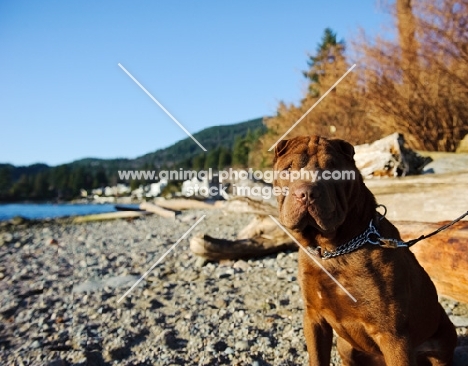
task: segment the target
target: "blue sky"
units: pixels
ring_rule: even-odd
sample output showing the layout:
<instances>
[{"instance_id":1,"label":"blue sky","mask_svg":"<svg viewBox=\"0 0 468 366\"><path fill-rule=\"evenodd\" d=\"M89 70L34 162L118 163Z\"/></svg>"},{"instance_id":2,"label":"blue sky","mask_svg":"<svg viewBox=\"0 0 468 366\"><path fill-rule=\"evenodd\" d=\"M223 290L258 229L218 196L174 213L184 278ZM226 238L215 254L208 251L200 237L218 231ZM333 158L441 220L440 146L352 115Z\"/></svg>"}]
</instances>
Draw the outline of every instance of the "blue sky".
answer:
<instances>
[{"instance_id":1,"label":"blue sky","mask_svg":"<svg viewBox=\"0 0 468 366\"><path fill-rule=\"evenodd\" d=\"M191 1L187 0L123 1L40 1L2 0L0 8L0 161L21 165L39 162L55 165L86 157L112 158L119 157L132 158L170 145L186 136L132 80L117 66L119 62L131 73L192 133L210 126L234 123L261 116L274 114L278 101L297 102L307 86L300 72L306 68L307 54L314 51L325 27L332 27L345 42L355 36L359 26L372 34L379 31L388 18L379 8L377 0L361 0L357 3L348 0L326 1Z\"/></svg>"}]
</instances>

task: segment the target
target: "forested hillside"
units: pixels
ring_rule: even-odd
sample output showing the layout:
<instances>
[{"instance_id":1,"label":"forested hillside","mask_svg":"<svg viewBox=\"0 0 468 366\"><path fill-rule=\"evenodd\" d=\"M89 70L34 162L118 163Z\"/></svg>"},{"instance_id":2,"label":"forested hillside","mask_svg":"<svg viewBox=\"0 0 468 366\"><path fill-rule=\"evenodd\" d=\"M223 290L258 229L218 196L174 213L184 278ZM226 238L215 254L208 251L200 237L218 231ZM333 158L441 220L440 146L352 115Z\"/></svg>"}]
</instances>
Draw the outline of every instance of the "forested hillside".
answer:
<instances>
[{"instance_id":1,"label":"forested hillside","mask_svg":"<svg viewBox=\"0 0 468 366\"><path fill-rule=\"evenodd\" d=\"M16 167L10 164L0 164L0 201L38 200L57 199L69 199L77 197L82 189L89 190L119 183L118 170L153 170L183 168L199 170L210 167L219 169L230 166L246 166L252 145L266 130L262 117L235 124L209 127L193 135L208 151L204 152L192 139L188 137L170 146L134 159L106 159L88 158L75 161L71 163L53 167L43 164L38 164L22 167ZM150 183L143 181L124 182L129 184L134 188L141 184Z\"/></svg>"}]
</instances>

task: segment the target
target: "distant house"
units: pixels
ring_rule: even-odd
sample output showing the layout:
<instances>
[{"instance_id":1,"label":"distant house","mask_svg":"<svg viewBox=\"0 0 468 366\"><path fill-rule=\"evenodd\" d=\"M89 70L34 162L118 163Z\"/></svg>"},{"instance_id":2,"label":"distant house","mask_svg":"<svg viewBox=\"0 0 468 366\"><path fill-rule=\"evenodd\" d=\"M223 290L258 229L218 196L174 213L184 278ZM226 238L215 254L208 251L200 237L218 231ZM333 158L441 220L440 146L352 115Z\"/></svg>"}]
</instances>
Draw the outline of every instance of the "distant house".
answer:
<instances>
[{"instance_id":1,"label":"distant house","mask_svg":"<svg viewBox=\"0 0 468 366\"><path fill-rule=\"evenodd\" d=\"M161 194L162 190L167 186L168 182L167 180L163 179L161 181L157 183L153 183L147 186L145 186L141 185L140 187L136 189L131 192L131 196L137 199L143 199L144 197L148 198L157 197Z\"/></svg>"},{"instance_id":2,"label":"distant house","mask_svg":"<svg viewBox=\"0 0 468 366\"><path fill-rule=\"evenodd\" d=\"M144 186L141 185L140 187L132 191L131 194L132 198L141 199L145 196L145 191Z\"/></svg>"},{"instance_id":3,"label":"distant house","mask_svg":"<svg viewBox=\"0 0 468 366\"><path fill-rule=\"evenodd\" d=\"M161 179L160 182L156 183L153 183L149 185L149 190L146 195L146 197L156 197L160 195L163 189L167 186L168 182L166 179Z\"/></svg>"},{"instance_id":4,"label":"distant house","mask_svg":"<svg viewBox=\"0 0 468 366\"><path fill-rule=\"evenodd\" d=\"M104 191L104 195L107 196L123 196L131 193L131 188L124 184L117 184L116 186L110 187L109 186L105 187Z\"/></svg>"}]
</instances>

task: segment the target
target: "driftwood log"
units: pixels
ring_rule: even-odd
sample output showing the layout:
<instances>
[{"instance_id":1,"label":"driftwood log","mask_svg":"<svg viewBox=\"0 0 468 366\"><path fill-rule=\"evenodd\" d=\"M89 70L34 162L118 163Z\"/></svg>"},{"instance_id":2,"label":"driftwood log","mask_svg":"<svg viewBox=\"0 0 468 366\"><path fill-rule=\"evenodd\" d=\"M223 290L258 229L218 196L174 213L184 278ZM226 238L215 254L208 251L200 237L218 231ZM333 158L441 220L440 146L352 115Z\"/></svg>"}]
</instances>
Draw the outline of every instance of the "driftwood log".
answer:
<instances>
[{"instance_id":1,"label":"driftwood log","mask_svg":"<svg viewBox=\"0 0 468 366\"><path fill-rule=\"evenodd\" d=\"M354 159L357 167L364 177L373 176L387 176L391 177L418 174L422 173L423 167L433 160L427 157L423 157L414 151L406 147L403 135L395 133L369 144L359 145L354 147L355 151Z\"/></svg>"},{"instance_id":2,"label":"driftwood log","mask_svg":"<svg viewBox=\"0 0 468 366\"><path fill-rule=\"evenodd\" d=\"M176 215L175 211L168 210L157 205L147 202L142 202L139 206L140 209L152 213L156 214L163 217L170 218L174 219Z\"/></svg>"},{"instance_id":3,"label":"driftwood log","mask_svg":"<svg viewBox=\"0 0 468 366\"><path fill-rule=\"evenodd\" d=\"M82 216L78 216L73 219L73 223L81 223L99 221L111 220L120 219L132 219L141 217L145 216L150 213L142 211L119 211L115 212L96 214Z\"/></svg>"},{"instance_id":4,"label":"driftwood log","mask_svg":"<svg viewBox=\"0 0 468 366\"><path fill-rule=\"evenodd\" d=\"M468 304L468 221L462 221L437 234L414 245L411 250L416 256L419 262L430 276L440 294ZM446 223L398 222L393 222L398 228L403 239L407 240L416 238L423 234L427 234L437 229Z\"/></svg>"},{"instance_id":5,"label":"driftwood log","mask_svg":"<svg viewBox=\"0 0 468 366\"><path fill-rule=\"evenodd\" d=\"M168 200L164 199L156 199L154 202L156 205L166 209L178 211L193 209L211 209L215 208L215 206L205 202L201 201L185 199L172 199Z\"/></svg>"}]
</instances>

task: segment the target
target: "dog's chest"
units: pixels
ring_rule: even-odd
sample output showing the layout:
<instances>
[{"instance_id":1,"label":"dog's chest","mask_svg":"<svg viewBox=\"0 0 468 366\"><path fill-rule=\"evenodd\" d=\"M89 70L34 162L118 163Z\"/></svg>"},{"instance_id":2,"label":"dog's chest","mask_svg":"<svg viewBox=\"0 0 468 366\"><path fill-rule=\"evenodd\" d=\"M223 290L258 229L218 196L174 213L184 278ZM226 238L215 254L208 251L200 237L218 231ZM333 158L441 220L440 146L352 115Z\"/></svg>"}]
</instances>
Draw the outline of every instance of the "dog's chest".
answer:
<instances>
[{"instance_id":1,"label":"dog's chest","mask_svg":"<svg viewBox=\"0 0 468 366\"><path fill-rule=\"evenodd\" d=\"M309 263L306 257L306 261L299 261L299 271L298 275L304 301L305 307L312 307L319 311L327 311L331 310L337 313L343 313L352 306L353 300L346 291L346 285L348 285L349 279L346 279L340 271L328 270L326 272L318 266Z\"/></svg>"}]
</instances>

